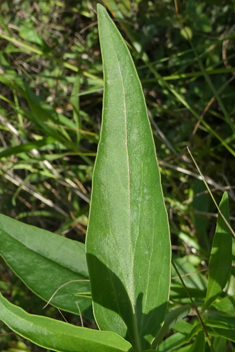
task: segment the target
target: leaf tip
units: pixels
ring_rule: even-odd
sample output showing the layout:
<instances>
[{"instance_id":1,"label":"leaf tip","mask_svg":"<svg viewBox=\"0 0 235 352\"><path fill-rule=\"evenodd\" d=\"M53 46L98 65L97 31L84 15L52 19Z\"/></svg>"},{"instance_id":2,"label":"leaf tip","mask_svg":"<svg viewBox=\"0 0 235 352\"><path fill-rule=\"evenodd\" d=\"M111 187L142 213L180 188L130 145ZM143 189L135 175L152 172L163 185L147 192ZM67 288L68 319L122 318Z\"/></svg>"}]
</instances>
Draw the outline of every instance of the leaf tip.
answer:
<instances>
[{"instance_id":1,"label":"leaf tip","mask_svg":"<svg viewBox=\"0 0 235 352\"><path fill-rule=\"evenodd\" d=\"M104 6L102 4L98 3L97 6L97 12L99 17L100 15L105 13L106 11L106 10Z\"/></svg>"}]
</instances>

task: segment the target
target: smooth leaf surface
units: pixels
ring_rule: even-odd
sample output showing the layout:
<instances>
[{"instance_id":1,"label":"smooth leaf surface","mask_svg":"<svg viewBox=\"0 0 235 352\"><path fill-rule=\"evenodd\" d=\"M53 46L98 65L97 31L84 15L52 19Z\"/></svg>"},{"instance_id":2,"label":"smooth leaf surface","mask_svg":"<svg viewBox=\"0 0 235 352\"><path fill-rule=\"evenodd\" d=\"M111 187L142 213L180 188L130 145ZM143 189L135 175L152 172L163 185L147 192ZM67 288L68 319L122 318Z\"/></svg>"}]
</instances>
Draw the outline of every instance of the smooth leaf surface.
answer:
<instances>
[{"instance_id":1,"label":"smooth leaf surface","mask_svg":"<svg viewBox=\"0 0 235 352\"><path fill-rule=\"evenodd\" d=\"M173 350L187 342L187 335L183 334L177 332L169 337L161 343L158 349L158 351L163 352L167 352Z\"/></svg>"},{"instance_id":2,"label":"smooth leaf surface","mask_svg":"<svg viewBox=\"0 0 235 352\"><path fill-rule=\"evenodd\" d=\"M198 324L197 322L196 326L195 324L191 331L188 335L187 338L187 342L191 341L193 337L197 335L202 329L202 325L200 321Z\"/></svg>"},{"instance_id":3,"label":"smooth leaf surface","mask_svg":"<svg viewBox=\"0 0 235 352\"><path fill-rule=\"evenodd\" d=\"M183 302L185 302L185 299L187 299L189 300L187 293L186 294L185 289L182 285L176 284L172 284L171 287L170 298L173 299L180 299L184 300ZM188 288L188 292L189 292L191 297L205 299L206 294L206 290L195 289L193 288Z\"/></svg>"},{"instance_id":4,"label":"smooth leaf surface","mask_svg":"<svg viewBox=\"0 0 235 352\"><path fill-rule=\"evenodd\" d=\"M222 352L226 351L226 339L219 337L215 337L213 343L214 351L217 352Z\"/></svg>"},{"instance_id":5,"label":"smooth leaf surface","mask_svg":"<svg viewBox=\"0 0 235 352\"><path fill-rule=\"evenodd\" d=\"M189 351L192 352L204 352L205 348L205 340L204 331L200 331L197 336L191 347Z\"/></svg>"},{"instance_id":6,"label":"smooth leaf surface","mask_svg":"<svg viewBox=\"0 0 235 352\"><path fill-rule=\"evenodd\" d=\"M178 349L174 351L181 352L190 352L191 345L186 345L188 346L185 346L181 348L176 348Z\"/></svg>"},{"instance_id":7,"label":"smooth leaf surface","mask_svg":"<svg viewBox=\"0 0 235 352\"><path fill-rule=\"evenodd\" d=\"M27 225L0 214L0 253L4 260L15 273L33 292L46 301L50 299L53 293L62 285L72 280L89 280L88 272L85 255L84 244L66 238L32 226ZM51 302L55 307L71 312L75 314L79 314L77 303L85 316L91 317L91 298L75 296L78 292L90 292L90 282L81 281L69 284L60 289Z\"/></svg>"},{"instance_id":8,"label":"smooth leaf surface","mask_svg":"<svg viewBox=\"0 0 235 352\"><path fill-rule=\"evenodd\" d=\"M163 325L157 335L152 344L152 348L157 349L157 347L162 341L164 337L172 327L173 326L179 321L181 320L190 313L191 309L191 306L189 305L184 305L182 306L177 308L168 313L166 317Z\"/></svg>"},{"instance_id":9,"label":"smooth leaf surface","mask_svg":"<svg viewBox=\"0 0 235 352\"><path fill-rule=\"evenodd\" d=\"M213 331L209 332L211 333L211 335L215 336L224 337L224 338L229 340L235 342L235 329L229 329L231 330L226 329L214 328Z\"/></svg>"},{"instance_id":10,"label":"smooth leaf surface","mask_svg":"<svg viewBox=\"0 0 235 352\"><path fill-rule=\"evenodd\" d=\"M218 216L217 224L211 250L209 265L209 270L208 285L206 299L205 303L202 309L204 310L208 308L222 292L228 280L230 274L232 262L232 237L230 232L228 228L220 214ZM229 222L229 202L228 195L225 191L219 206L221 211L228 222Z\"/></svg>"},{"instance_id":11,"label":"smooth leaf surface","mask_svg":"<svg viewBox=\"0 0 235 352\"><path fill-rule=\"evenodd\" d=\"M219 311L212 310L208 310L207 312L203 314L204 319L207 325L209 326L221 328L231 330L235 330L235 312L231 310L231 314L229 314Z\"/></svg>"},{"instance_id":12,"label":"smooth leaf surface","mask_svg":"<svg viewBox=\"0 0 235 352\"><path fill-rule=\"evenodd\" d=\"M112 330L127 338L133 345L137 351L149 348L151 342L159 330L165 315L169 293L170 275L170 242L168 222L161 186L159 169L156 157L155 148L141 85L129 52L119 32L103 7L98 4L98 16L99 30L104 72L104 91L101 135L93 178L93 188L88 233L86 245L88 266L92 285L92 295L94 303L94 314L99 327L103 330Z\"/></svg>"},{"instance_id":13,"label":"smooth leaf surface","mask_svg":"<svg viewBox=\"0 0 235 352\"><path fill-rule=\"evenodd\" d=\"M181 321L176 322L173 327L173 329L184 334L190 334L193 328L193 325L192 325L184 320L179 320Z\"/></svg>"},{"instance_id":14,"label":"smooth leaf surface","mask_svg":"<svg viewBox=\"0 0 235 352\"><path fill-rule=\"evenodd\" d=\"M213 307L217 310L223 311L225 313L231 314L229 313L234 312L235 312L235 296L228 296L220 301L213 304Z\"/></svg>"},{"instance_id":15,"label":"smooth leaf surface","mask_svg":"<svg viewBox=\"0 0 235 352\"><path fill-rule=\"evenodd\" d=\"M112 332L106 332L85 328L75 326L70 324L44 317L35 315L31 315L27 313L22 309L10 303L0 294L0 319L15 332L38 345L47 349L64 352L113 352L129 352L133 351L130 344L118 335Z\"/></svg>"},{"instance_id":16,"label":"smooth leaf surface","mask_svg":"<svg viewBox=\"0 0 235 352\"><path fill-rule=\"evenodd\" d=\"M194 183L194 187L193 189L195 196L197 193L197 197L193 197L192 208L198 211L209 212L209 204L210 198L208 194L204 192L205 185L204 184L201 180L195 179ZM195 229L196 229L198 238L200 238L200 242L202 243L202 248L209 256L210 247L207 233L207 229L209 221L209 219L205 217L205 218L201 217L194 212L193 217L194 217Z\"/></svg>"}]
</instances>

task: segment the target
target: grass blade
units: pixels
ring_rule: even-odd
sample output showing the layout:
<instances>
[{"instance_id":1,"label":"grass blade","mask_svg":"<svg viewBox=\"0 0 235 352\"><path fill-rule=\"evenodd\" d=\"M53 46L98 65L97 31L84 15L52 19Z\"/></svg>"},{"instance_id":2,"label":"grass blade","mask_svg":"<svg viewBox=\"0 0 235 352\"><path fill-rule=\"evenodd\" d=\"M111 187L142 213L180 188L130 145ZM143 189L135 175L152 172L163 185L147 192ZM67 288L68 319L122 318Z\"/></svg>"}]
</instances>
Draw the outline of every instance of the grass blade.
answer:
<instances>
[{"instance_id":1,"label":"grass blade","mask_svg":"<svg viewBox=\"0 0 235 352\"><path fill-rule=\"evenodd\" d=\"M80 111L79 101L80 83L80 74L79 72L76 76L76 77L72 91L71 97L70 98L70 102L73 108L73 117L74 123L76 127L77 131L77 144L78 144L80 139L80 135L79 130L83 129L82 128L81 124Z\"/></svg>"},{"instance_id":2,"label":"grass blade","mask_svg":"<svg viewBox=\"0 0 235 352\"><path fill-rule=\"evenodd\" d=\"M157 349L157 348L162 341L164 337L172 327L173 325L182 319L189 314L191 310L191 306L189 305L184 305L180 307L179 307L168 313L165 320L163 325L161 329L154 340L153 344L152 342L152 347L153 349Z\"/></svg>"},{"instance_id":3,"label":"grass blade","mask_svg":"<svg viewBox=\"0 0 235 352\"><path fill-rule=\"evenodd\" d=\"M219 213L211 251L209 265L209 272L207 293L205 302L202 310L206 310L215 300L222 292L229 278L231 269L232 259L232 238L229 230L226 224ZM219 206L221 212L229 223L229 200L228 195L225 191Z\"/></svg>"},{"instance_id":4,"label":"grass blade","mask_svg":"<svg viewBox=\"0 0 235 352\"><path fill-rule=\"evenodd\" d=\"M34 141L25 143L21 145L14 147L10 147L0 152L0 158L7 157L12 155L16 155L23 152L27 152L32 150L33 149L39 149L49 144L51 144L55 142L55 140L53 137L49 136L50 137L46 137L38 141Z\"/></svg>"}]
</instances>

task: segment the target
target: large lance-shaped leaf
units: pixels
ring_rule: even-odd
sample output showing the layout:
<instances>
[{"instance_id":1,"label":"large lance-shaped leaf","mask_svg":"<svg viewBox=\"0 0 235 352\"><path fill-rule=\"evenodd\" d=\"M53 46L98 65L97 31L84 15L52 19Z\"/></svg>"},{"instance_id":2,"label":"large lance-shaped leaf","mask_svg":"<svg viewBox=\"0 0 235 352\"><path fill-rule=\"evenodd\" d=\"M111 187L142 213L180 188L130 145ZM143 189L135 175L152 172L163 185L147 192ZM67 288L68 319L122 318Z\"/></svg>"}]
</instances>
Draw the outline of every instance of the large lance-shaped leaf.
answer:
<instances>
[{"instance_id":1,"label":"large lance-shaped leaf","mask_svg":"<svg viewBox=\"0 0 235 352\"><path fill-rule=\"evenodd\" d=\"M104 86L103 117L100 140L93 178L93 187L88 234L86 245L88 266L91 281L94 312L97 323L101 329L114 331L127 338L134 346L137 352L149 348L151 342L159 330L165 315L169 292L170 276L170 241L167 214L164 204L159 171L154 144L141 85L130 54L120 34L102 5L98 5L99 32L104 70Z\"/></svg>"},{"instance_id":2,"label":"large lance-shaped leaf","mask_svg":"<svg viewBox=\"0 0 235 352\"><path fill-rule=\"evenodd\" d=\"M53 293L63 285L72 280L82 280L78 282L73 282L61 288L51 301L51 304L61 309L77 314L79 314L78 306L85 316L91 317L91 299L87 296L89 295L90 287L84 247L84 244L66 238L32 226L27 225L0 214L0 254L8 265L15 273L33 292L46 301L50 299ZM88 295L77 296L78 292L83 293L87 291Z\"/></svg>"},{"instance_id":3,"label":"large lance-shaped leaf","mask_svg":"<svg viewBox=\"0 0 235 352\"><path fill-rule=\"evenodd\" d=\"M0 294L0 319L15 332L38 345L47 349L62 352L106 352L134 352L130 344L118 335L112 332L104 332L75 326L70 324L44 317L35 315L31 315L27 313L22 309L10 303Z\"/></svg>"},{"instance_id":4,"label":"large lance-shaped leaf","mask_svg":"<svg viewBox=\"0 0 235 352\"><path fill-rule=\"evenodd\" d=\"M211 251L209 265L209 270L208 285L206 299L203 309L204 310L208 308L222 292L226 284L230 274L232 262L232 237L230 232L228 228L220 214L219 213ZM229 223L229 202L228 195L225 191L219 206L222 213Z\"/></svg>"}]
</instances>

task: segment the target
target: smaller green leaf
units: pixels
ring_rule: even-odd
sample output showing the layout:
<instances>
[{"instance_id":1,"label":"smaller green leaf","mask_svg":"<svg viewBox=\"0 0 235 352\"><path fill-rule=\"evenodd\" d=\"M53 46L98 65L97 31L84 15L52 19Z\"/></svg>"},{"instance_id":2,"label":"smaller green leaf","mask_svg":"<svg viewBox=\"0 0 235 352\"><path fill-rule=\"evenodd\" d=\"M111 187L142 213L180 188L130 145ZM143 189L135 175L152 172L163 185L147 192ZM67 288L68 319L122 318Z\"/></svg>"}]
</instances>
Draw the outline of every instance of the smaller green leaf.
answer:
<instances>
[{"instance_id":1,"label":"smaller green leaf","mask_svg":"<svg viewBox=\"0 0 235 352\"><path fill-rule=\"evenodd\" d=\"M189 351L192 352L204 352L205 348L205 340L204 331L200 331L197 336L191 347Z\"/></svg>"},{"instance_id":2,"label":"smaller green leaf","mask_svg":"<svg viewBox=\"0 0 235 352\"><path fill-rule=\"evenodd\" d=\"M215 352L222 352L226 351L226 339L225 339L221 337L215 337L213 341L213 345L214 349Z\"/></svg>"},{"instance_id":3,"label":"smaller green leaf","mask_svg":"<svg viewBox=\"0 0 235 352\"><path fill-rule=\"evenodd\" d=\"M31 315L27 313L22 309L10 303L0 294L0 319L11 329L23 337L44 348L56 351L65 352L134 352L130 344L120 336L112 332L102 331L79 327L66 323L45 317L35 315Z\"/></svg>"},{"instance_id":4,"label":"smaller green leaf","mask_svg":"<svg viewBox=\"0 0 235 352\"><path fill-rule=\"evenodd\" d=\"M208 310L207 312L203 314L204 319L207 325L209 326L221 328L226 329L232 330L231 329L235 330L235 313L234 311L230 312L234 314L228 314L220 311L212 310Z\"/></svg>"},{"instance_id":5,"label":"smaller green leaf","mask_svg":"<svg viewBox=\"0 0 235 352\"><path fill-rule=\"evenodd\" d=\"M51 49L50 48L46 43L42 36L32 27L26 24L22 24L20 27L19 34L21 38L39 46L43 50L41 51L47 52Z\"/></svg>"},{"instance_id":6,"label":"smaller green leaf","mask_svg":"<svg viewBox=\"0 0 235 352\"><path fill-rule=\"evenodd\" d=\"M179 320L181 321L176 322L173 327L173 329L177 331L178 332L185 334L190 334L193 328L193 325L192 325L184 320Z\"/></svg>"},{"instance_id":7,"label":"smaller green leaf","mask_svg":"<svg viewBox=\"0 0 235 352\"><path fill-rule=\"evenodd\" d=\"M202 329L202 325L200 321L198 324L193 327L191 331L188 335L186 340L187 342L191 341L193 337L197 335Z\"/></svg>"},{"instance_id":8,"label":"smaller green leaf","mask_svg":"<svg viewBox=\"0 0 235 352\"><path fill-rule=\"evenodd\" d=\"M177 308L168 313L166 317L163 325L157 335L152 344L152 348L156 350L158 346L162 341L164 337L172 327L176 323L182 319L189 314L191 310L191 306L189 305L184 305L182 306Z\"/></svg>"},{"instance_id":9,"label":"smaller green leaf","mask_svg":"<svg viewBox=\"0 0 235 352\"><path fill-rule=\"evenodd\" d=\"M23 152L27 152L32 150L33 149L39 149L44 146L55 142L56 141L54 137L48 136L50 137L46 137L38 141L33 141L22 144L18 146L6 148L0 152L0 158L5 157L11 156L12 155L16 155Z\"/></svg>"},{"instance_id":10,"label":"smaller green leaf","mask_svg":"<svg viewBox=\"0 0 235 352\"><path fill-rule=\"evenodd\" d=\"M232 261L232 237L230 232L228 228L220 214L218 216L217 224L213 241L209 264L209 270L208 285L206 299L205 303L202 309L203 311L207 309L223 291L224 288L229 278L231 269ZM229 223L229 202L228 195L225 191L219 206L222 213Z\"/></svg>"},{"instance_id":11,"label":"smaller green leaf","mask_svg":"<svg viewBox=\"0 0 235 352\"><path fill-rule=\"evenodd\" d=\"M235 296L228 296L220 301L213 304L213 307L217 310L223 311L224 313L228 313L235 312Z\"/></svg>"},{"instance_id":12,"label":"smaller green leaf","mask_svg":"<svg viewBox=\"0 0 235 352\"><path fill-rule=\"evenodd\" d=\"M191 205L193 210L197 210L191 215L193 215L195 227L197 233L197 237L199 240L202 246L201 250L205 253L209 255L210 247L210 246L207 234L207 229L209 221L209 219L205 217L205 218L200 217L202 216L197 215L197 211L209 212L209 204L210 198L208 194L204 192L205 186L203 182L201 180L195 179L194 184L193 190L195 196ZM190 238L192 238L191 235Z\"/></svg>"},{"instance_id":13,"label":"smaller green leaf","mask_svg":"<svg viewBox=\"0 0 235 352\"><path fill-rule=\"evenodd\" d=\"M167 352L173 350L187 342L187 335L179 333L175 333L169 337L161 343L158 349L159 352Z\"/></svg>"},{"instance_id":14,"label":"smaller green leaf","mask_svg":"<svg viewBox=\"0 0 235 352\"><path fill-rule=\"evenodd\" d=\"M182 285L178 284L172 284L171 287L170 298L173 299L183 299L187 298L188 300L188 295L185 290L185 289ZM206 294L206 290L195 289L193 288L188 288L188 291L191 297L196 298L205 299Z\"/></svg>"},{"instance_id":15,"label":"smaller green leaf","mask_svg":"<svg viewBox=\"0 0 235 352\"><path fill-rule=\"evenodd\" d=\"M83 243L77 242L35 227L27 225L0 214L0 254L8 265L23 282L36 294L47 302L59 287L70 281L74 281L69 284L62 287L54 297L51 304L60 309L68 311L78 315L79 313L78 306L85 316L92 317L91 308L91 299L83 296L75 296L76 293L90 292L90 286L85 254Z\"/></svg>"},{"instance_id":16,"label":"smaller green leaf","mask_svg":"<svg viewBox=\"0 0 235 352\"><path fill-rule=\"evenodd\" d=\"M193 36L193 35L192 31L190 27L183 27L185 28L181 29L180 33L183 38L187 40L191 40Z\"/></svg>"},{"instance_id":17,"label":"smaller green leaf","mask_svg":"<svg viewBox=\"0 0 235 352\"><path fill-rule=\"evenodd\" d=\"M188 345L180 348L176 348L178 349L173 351L181 352L190 352L191 345Z\"/></svg>"},{"instance_id":18,"label":"smaller green leaf","mask_svg":"<svg viewBox=\"0 0 235 352\"><path fill-rule=\"evenodd\" d=\"M235 329L229 329L231 330L218 328L213 328L213 329L210 333L211 335L216 336L222 337L231 341L235 342Z\"/></svg>"}]
</instances>

